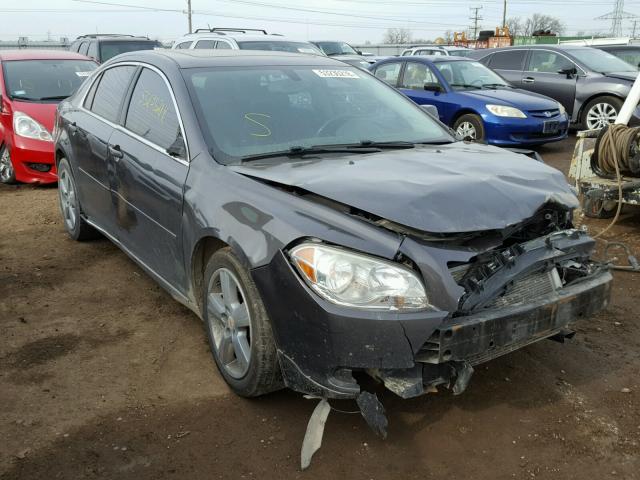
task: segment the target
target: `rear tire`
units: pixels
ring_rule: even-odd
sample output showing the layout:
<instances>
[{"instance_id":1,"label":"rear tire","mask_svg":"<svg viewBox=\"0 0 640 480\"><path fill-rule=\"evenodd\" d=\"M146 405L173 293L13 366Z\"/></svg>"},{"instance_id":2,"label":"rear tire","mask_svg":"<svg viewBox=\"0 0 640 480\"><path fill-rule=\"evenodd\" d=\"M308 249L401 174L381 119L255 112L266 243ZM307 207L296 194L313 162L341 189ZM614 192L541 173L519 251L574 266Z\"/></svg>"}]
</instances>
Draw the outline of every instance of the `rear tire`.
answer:
<instances>
[{"instance_id":1,"label":"rear tire","mask_svg":"<svg viewBox=\"0 0 640 480\"><path fill-rule=\"evenodd\" d=\"M234 392L243 397L255 397L281 389L284 385L277 357L277 352L269 318L256 286L247 270L230 248L226 247L213 254L207 264L204 276L203 315L213 358L224 379Z\"/></svg>"},{"instance_id":2,"label":"rear tire","mask_svg":"<svg viewBox=\"0 0 640 480\"><path fill-rule=\"evenodd\" d=\"M485 140L485 129L481 117L475 114L464 114L455 121L452 129L465 140L468 140L477 142L481 142Z\"/></svg>"},{"instance_id":3,"label":"rear tire","mask_svg":"<svg viewBox=\"0 0 640 480\"><path fill-rule=\"evenodd\" d=\"M0 147L0 183L7 184L16 184L15 171L12 164L10 153L8 148L4 145L5 146Z\"/></svg>"},{"instance_id":4,"label":"rear tire","mask_svg":"<svg viewBox=\"0 0 640 480\"><path fill-rule=\"evenodd\" d=\"M80 241L85 241L99 237L99 233L90 225L86 221L83 217L76 184L67 158L62 158L59 163L58 168L58 192L59 204L65 228L68 234L73 240Z\"/></svg>"}]
</instances>

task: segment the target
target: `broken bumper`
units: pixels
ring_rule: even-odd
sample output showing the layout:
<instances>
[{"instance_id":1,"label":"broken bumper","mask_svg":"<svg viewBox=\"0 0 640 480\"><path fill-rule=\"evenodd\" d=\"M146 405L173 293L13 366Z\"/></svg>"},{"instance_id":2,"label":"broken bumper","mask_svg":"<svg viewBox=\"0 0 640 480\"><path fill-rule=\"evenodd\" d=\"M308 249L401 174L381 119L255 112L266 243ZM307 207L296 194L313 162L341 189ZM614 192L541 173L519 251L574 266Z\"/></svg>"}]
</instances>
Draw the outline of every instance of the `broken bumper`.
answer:
<instances>
[{"instance_id":1,"label":"broken bumper","mask_svg":"<svg viewBox=\"0 0 640 480\"><path fill-rule=\"evenodd\" d=\"M389 389L406 398L419 395L440 384L454 385L454 394L463 391L473 371L472 366L502 355L547 337L561 336L566 333L570 322L578 318L591 315L607 306L609 300L611 275L605 270L554 292L550 295L530 303L484 310L467 316L454 317L444 311L426 311L411 313L358 311L329 303L315 295L296 274L284 255L280 252L269 265L255 269L253 275L271 320L285 382L288 387L300 392L331 398L355 398L361 389L350 373L354 371L365 371L381 379Z\"/></svg>"}]
</instances>

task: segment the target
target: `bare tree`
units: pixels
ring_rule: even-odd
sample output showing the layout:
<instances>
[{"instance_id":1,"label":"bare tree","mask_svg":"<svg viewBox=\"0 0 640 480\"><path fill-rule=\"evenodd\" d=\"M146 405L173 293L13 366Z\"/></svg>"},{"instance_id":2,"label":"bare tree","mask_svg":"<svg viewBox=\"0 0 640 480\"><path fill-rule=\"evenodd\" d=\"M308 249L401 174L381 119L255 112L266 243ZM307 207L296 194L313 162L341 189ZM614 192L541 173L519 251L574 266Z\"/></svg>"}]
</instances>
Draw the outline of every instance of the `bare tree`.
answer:
<instances>
[{"instance_id":1,"label":"bare tree","mask_svg":"<svg viewBox=\"0 0 640 480\"><path fill-rule=\"evenodd\" d=\"M506 24L509 30L510 34L513 38L523 35L524 31L523 23L520 17L511 17L507 19Z\"/></svg>"},{"instance_id":2,"label":"bare tree","mask_svg":"<svg viewBox=\"0 0 640 480\"><path fill-rule=\"evenodd\" d=\"M404 28L391 28L386 31L384 36L383 43L388 44L401 44L410 43L412 40L412 33L410 29Z\"/></svg>"},{"instance_id":3,"label":"bare tree","mask_svg":"<svg viewBox=\"0 0 640 480\"><path fill-rule=\"evenodd\" d=\"M539 14L534 14L526 20L523 28L525 36L530 36L535 32L541 30L549 30L553 33L560 35L565 31L565 25L557 18L549 15Z\"/></svg>"}]
</instances>

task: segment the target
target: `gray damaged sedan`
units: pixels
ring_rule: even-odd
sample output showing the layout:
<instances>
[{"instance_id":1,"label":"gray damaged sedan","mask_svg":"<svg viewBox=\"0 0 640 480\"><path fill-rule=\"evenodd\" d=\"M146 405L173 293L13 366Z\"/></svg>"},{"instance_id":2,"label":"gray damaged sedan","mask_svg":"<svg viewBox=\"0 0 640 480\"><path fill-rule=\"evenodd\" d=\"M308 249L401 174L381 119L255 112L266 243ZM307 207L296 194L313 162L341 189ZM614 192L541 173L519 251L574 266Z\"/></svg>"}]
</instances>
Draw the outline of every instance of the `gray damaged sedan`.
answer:
<instances>
[{"instance_id":1,"label":"gray damaged sedan","mask_svg":"<svg viewBox=\"0 0 640 480\"><path fill-rule=\"evenodd\" d=\"M68 235L77 240L89 239L99 232L114 242L170 293L204 320L214 360L226 382L241 396L257 396L284 387L322 398L357 399L369 421L381 412L366 373L405 399L446 386L461 394L477 365L545 338L561 340L571 335L571 322L601 310L609 301L611 276L606 267L590 259L595 240L572 226L572 210L579 205L562 174L538 161L502 148L456 141L447 129L408 99L375 77L330 58L282 53L250 52L171 51L128 52L101 66L72 97L60 104L55 129L60 205Z\"/></svg>"}]
</instances>

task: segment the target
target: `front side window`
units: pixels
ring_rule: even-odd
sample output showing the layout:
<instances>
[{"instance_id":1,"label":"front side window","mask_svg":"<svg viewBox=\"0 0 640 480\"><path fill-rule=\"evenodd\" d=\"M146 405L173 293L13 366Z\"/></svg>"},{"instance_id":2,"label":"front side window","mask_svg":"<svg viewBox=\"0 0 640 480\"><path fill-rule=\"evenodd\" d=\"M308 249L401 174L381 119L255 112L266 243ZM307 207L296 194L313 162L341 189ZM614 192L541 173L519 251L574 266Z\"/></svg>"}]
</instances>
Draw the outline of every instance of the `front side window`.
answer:
<instances>
[{"instance_id":1,"label":"front side window","mask_svg":"<svg viewBox=\"0 0 640 480\"><path fill-rule=\"evenodd\" d=\"M375 70L375 76L380 79L393 86L397 85L398 78L400 73L402 64L398 62L391 63L382 65Z\"/></svg>"},{"instance_id":2,"label":"front side window","mask_svg":"<svg viewBox=\"0 0 640 480\"><path fill-rule=\"evenodd\" d=\"M125 122L125 128L166 150L170 151L184 157L182 137L177 114L168 87L162 78L155 71L144 68L133 91Z\"/></svg>"},{"instance_id":3,"label":"front side window","mask_svg":"<svg viewBox=\"0 0 640 480\"><path fill-rule=\"evenodd\" d=\"M158 43L153 41L107 41L101 43L100 47L101 57L101 61L104 62L120 54L128 52L146 50L152 50L159 45Z\"/></svg>"},{"instance_id":4,"label":"front side window","mask_svg":"<svg viewBox=\"0 0 640 480\"><path fill-rule=\"evenodd\" d=\"M89 42L83 42L80 46L78 52L79 53L82 55L87 55L88 52Z\"/></svg>"},{"instance_id":5,"label":"front side window","mask_svg":"<svg viewBox=\"0 0 640 480\"><path fill-rule=\"evenodd\" d=\"M118 119L118 115L122 101L124 97L136 67L127 65L114 67L104 71L95 92L93 102L91 107L91 111L109 121L116 123Z\"/></svg>"},{"instance_id":6,"label":"front side window","mask_svg":"<svg viewBox=\"0 0 640 480\"><path fill-rule=\"evenodd\" d=\"M228 43L224 41L218 41L217 44L216 48L219 49L232 49L231 45Z\"/></svg>"},{"instance_id":7,"label":"front side window","mask_svg":"<svg viewBox=\"0 0 640 480\"><path fill-rule=\"evenodd\" d=\"M291 149L336 145L361 145L370 142L449 142L453 140L447 131L404 95L355 67L274 66L270 67L239 67L184 69L183 71L202 131L213 155L220 163L237 163L247 156L287 152Z\"/></svg>"},{"instance_id":8,"label":"front side window","mask_svg":"<svg viewBox=\"0 0 640 480\"><path fill-rule=\"evenodd\" d=\"M322 55L322 53L318 48L311 44L306 42L278 41L272 41L267 40L263 41L239 41L238 44L239 48L243 50L251 50L276 51Z\"/></svg>"},{"instance_id":9,"label":"front side window","mask_svg":"<svg viewBox=\"0 0 640 480\"><path fill-rule=\"evenodd\" d=\"M522 71L524 67L524 63L527 51L523 50L510 50L497 52L491 57L489 65L492 69L514 70L518 70Z\"/></svg>"},{"instance_id":10,"label":"front side window","mask_svg":"<svg viewBox=\"0 0 640 480\"><path fill-rule=\"evenodd\" d=\"M216 46L216 41L214 40L199 40L196 44L194 48L197 49L214 49Z\"/></svg>"},{"instance_id":11,"label":"front side window","mask_svg":"<svg viewBox=\"0 0 640 480\"><path fill-rule=\"evenodd\" d=\"M444 61L435 63L435 65L451 88L455 90L462 90L503 87L510 87L507 82L494 72L480 63L475 61Z\"/></svg>"},{"instance_id":12,"label":"front side window","mask_svg":"<svg viewBox=\"0 0 640 480\"><path fill-rule=\"evenodd\" d=\"M87 60L20 60L3 62L6 91L11 98L26 101L36 101L61 100L73 94L82 83L98 65L94 62Z\"/></svg>"},{"instance_id":13,"label":"front side window","mask_svg":"<svg viewBox=\"0 0 640 480\"><path fill-rule=\"evenodd\" d=\"M97 42L91 42L88 49L87 56L88 56L96 60L98 60L98 47Z\"/></svg>"},{"instance_id":14,"label":"front side window","mask_svg":"<svg viewBox=\"0 0 640 480\"><path fill-rule=\"evenodd\" d=\"M191 45L192 42L190 41L185 41L187 42L182 42L176 45L175 49L189 49Z\"/></svg>"},{"instance_id":15,"label":"front side window","mask_svg":"<svg viewBox=\"0 0 640 480\"><path fill-rule=\"evenodd\" d=\"M418 90L424 90L425 84L439 84L438 80L428 66L422 63L412 62L408 62L405 69L401 86L403 88Z\"/></svg>"},{"instance_id":16,"label":"front side window","mask_svg":"<svg viewBox=\"0 0 640 480\"><path fill-rule=\"evenodd\" d=\"M554 52L542 50L532 50L529 62L529 66L527 70L531 72L548 73L559 73L563 71L575 68L575 64L562 55Z\"/></svg>"}]
</instances>

